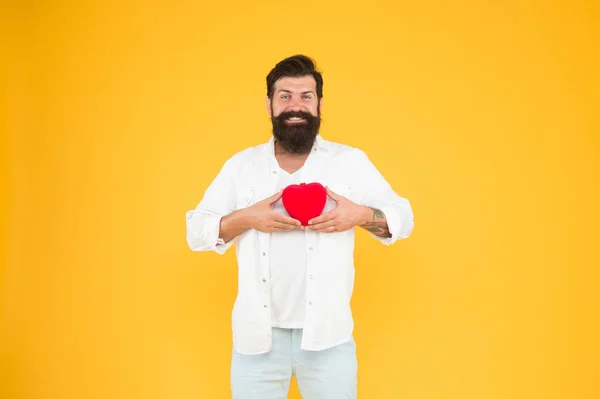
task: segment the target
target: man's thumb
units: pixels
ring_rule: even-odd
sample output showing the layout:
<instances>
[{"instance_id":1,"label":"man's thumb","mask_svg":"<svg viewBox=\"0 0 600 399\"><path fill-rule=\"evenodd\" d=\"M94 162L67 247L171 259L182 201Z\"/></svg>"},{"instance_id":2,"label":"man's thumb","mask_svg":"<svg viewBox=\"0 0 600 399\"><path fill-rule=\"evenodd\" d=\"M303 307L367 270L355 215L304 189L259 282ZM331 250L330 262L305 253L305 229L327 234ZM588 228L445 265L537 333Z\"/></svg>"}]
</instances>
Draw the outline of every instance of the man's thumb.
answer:
<instances>
[{"instance_id":1,"label":"man's thumb","mask_svg":"<svg viewBox=\"0 0 600 399\"><path fill-rule=\"evenodd\" d=\"M272 204L279 200L282 197L283 189L282 189L270 197L270 203Z\"/></svg>"}]
</instances>

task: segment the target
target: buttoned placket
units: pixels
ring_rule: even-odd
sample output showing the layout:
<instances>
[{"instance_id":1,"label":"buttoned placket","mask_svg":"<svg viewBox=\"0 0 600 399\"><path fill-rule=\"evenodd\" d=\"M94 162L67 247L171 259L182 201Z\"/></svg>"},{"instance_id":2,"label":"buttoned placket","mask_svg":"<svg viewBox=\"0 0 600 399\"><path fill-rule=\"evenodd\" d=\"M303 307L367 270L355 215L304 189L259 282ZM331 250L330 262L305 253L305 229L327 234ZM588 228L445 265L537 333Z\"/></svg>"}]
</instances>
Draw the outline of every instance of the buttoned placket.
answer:
<instances>
[{"instance_id":1,"label":"buttoned placket","mask_svg":"<svg viewBox=\"0 0 600 399\"><path fill-rule=\"evenodd\" d=\"M260 251L259 255L260 259L259 263L260 265L261 281L262 289L261 289L263 301L263 308L265 312L268 312L268 319L270 320L271 305L270 290L270 259L268 250L270 243L270 235L262 232L258 232L259 236L259 245Z\"/></svg>"},{"instance_id":2,"label":"buttoned placket","mask_svg":"<svg viewBox=\"0 0 600 399\"><path fill-rule=\"evenodd\" d=\"M316 247L317 235L318 233L313 231L305 230L305 236L307 260L307 279L306 306L307 304L306 315L310 318L312 311L312 307L318 305L317 301L315 280L317 261Z\"/></svg>"},{"instance_id":3,"label":"buttoned placket","mask_svg":"<svg viewBox=\"0 0 600 399\"><path fill-rule=\"evenodd\" d=\"M267 319L271 325L271 306L270 273L270 234L268 233L258 232L259 236L259 258L261 281L261 289L263 301L262 306L264 312L266 312ZM269 170L268 173L269 177L268 181L269 193L275 192L279 175L279 169L274 154L269 160L268 166ZM267 336L271 337L271 330L269 327Z\"/></svg>"}]
</instances>

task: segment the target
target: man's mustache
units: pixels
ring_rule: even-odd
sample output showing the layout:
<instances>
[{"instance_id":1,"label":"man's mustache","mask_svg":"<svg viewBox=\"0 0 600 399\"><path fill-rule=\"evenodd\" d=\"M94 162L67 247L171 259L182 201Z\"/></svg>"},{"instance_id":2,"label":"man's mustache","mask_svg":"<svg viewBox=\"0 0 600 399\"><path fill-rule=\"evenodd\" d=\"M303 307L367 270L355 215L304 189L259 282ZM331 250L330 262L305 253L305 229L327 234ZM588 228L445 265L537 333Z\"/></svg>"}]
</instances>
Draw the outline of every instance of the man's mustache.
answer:
<instances>
[{"instance_id":1,"label":"man's mustache","mask_svg":"<svg viewBox=\"0 0 600 399\"><path fill-rule=\"evenodd\" d=\"M279 114L276 118L282 120L295 117L309 120L317 118L317 116L315 116L307 112L301 111L286 111L288 112L283 112Z\"/></svg>"}]
</instances>

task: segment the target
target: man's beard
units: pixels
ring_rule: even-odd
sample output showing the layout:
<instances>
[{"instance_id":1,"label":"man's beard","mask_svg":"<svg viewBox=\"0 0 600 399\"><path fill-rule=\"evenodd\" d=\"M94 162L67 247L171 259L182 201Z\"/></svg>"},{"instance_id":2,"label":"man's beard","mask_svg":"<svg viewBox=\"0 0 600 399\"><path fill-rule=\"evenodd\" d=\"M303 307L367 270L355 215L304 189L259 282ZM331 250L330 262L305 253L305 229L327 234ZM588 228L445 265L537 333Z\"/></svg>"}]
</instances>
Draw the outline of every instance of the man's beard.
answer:
<instances>
[{"instance_id":1,"label":"man's beard","mask_svg":"<svg viewBox=\"0 0 600 399\"><path fill-rule=\"evenodd\" d=\"M273 133L275 140L280 144L282 148L291 153L298 154L305 154L311 151L314 141L318 133L321 121L320 117L320 113L316 116L306 112L300 111L292 111L288 112L283 112L276 117L272 117ZM284 121L291 117L298 117L304 119L305 123L299 124L287 125Z\"/></svg>"}]
</instances>

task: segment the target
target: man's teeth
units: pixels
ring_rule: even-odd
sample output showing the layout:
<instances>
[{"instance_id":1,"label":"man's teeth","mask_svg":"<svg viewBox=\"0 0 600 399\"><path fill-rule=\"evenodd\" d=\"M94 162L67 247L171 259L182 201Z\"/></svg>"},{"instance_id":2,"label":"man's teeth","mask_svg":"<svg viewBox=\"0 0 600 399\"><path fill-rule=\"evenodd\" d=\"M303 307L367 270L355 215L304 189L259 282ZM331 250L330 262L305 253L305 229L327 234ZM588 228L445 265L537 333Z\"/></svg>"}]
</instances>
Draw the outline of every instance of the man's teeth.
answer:
<instances>
[{"instance_id":1,"label":"man's teeth","mask_svg":"<svg viewBox=\"0 0 600 399\"><path fill-rule=\"evenodd\" d=\"M293 121L298 121L304 119L300 117L291 117L287 119Z\"/></svg>"}]
</instances>

